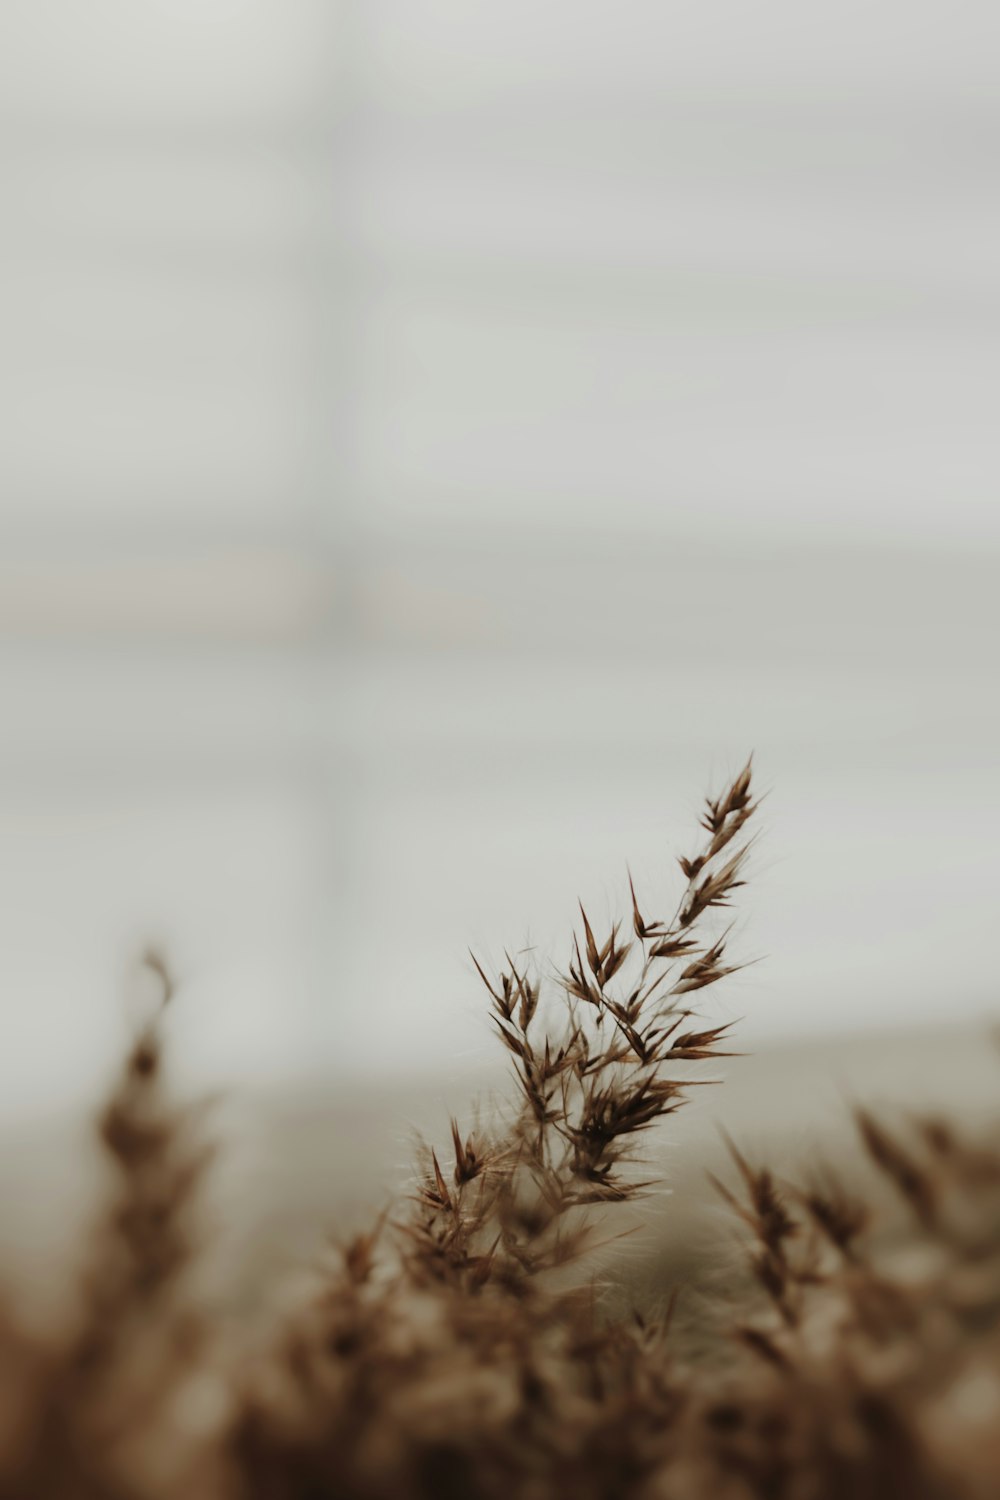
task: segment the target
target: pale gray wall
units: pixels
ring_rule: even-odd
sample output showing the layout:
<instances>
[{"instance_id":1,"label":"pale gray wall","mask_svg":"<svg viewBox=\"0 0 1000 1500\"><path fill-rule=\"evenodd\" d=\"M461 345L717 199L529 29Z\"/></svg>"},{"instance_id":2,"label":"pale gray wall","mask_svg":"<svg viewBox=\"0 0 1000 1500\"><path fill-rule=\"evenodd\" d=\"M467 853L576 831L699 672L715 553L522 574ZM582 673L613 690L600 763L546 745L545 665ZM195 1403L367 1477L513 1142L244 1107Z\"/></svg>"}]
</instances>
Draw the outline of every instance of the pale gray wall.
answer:
<instances>
[{"instance_id":1,"label":"pale gray wall","mask_svg":"<svg viewBox=\"0 0 1000 1500\"><path fill-rule=\"evenodd\" d=\"M0 400L0 668L3 690L0 805L0 1108L25 1112L92 1091L123 1034L125 960L147 933L167 939L189 987L175 1022L185 1069L196 1080L366 1071L386 1052L398 1070L478 1058L490 1047L464 947L563 946L578 893L603 915L621 899L626 858L648 891L669 880L702 795L754 748L770 798L743 943L767 960L735 982L720 1013L746 1015L745 1037L951 1019L992 1009L997 842L1000 267L998 13L992 4L503 4L198 0L148 5L7 0L0 23Z\"/></svg>"}]
</instances>

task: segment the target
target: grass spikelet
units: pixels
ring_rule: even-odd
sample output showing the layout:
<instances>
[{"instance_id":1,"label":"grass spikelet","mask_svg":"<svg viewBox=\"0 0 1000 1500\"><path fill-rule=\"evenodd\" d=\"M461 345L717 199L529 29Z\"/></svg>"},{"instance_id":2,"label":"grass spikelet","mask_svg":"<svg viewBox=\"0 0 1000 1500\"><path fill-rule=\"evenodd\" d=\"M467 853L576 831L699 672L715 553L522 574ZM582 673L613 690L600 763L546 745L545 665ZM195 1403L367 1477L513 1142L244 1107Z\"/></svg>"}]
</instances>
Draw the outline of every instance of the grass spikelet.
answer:
<instances>
[{"instance_id":1,"label":"grass spikelet","mask_svg":"<svg viewBox=\"0 0 1000 1500\"><path fill-rule=\"evenodd\" d=\"M565 966L549 977L509 957L495 975L472 957L513 1082L507 1108L418 1151L411 1192L358 1232L332 1236L336 1253L320 1287L258 1334L196 1303L187 1274L197 1262L195 1211L209 1157L192 1119L168 1103L160 1027L175 987L158 955L147 958L162 1001L135 1041L98 1119L101 1147L115 1171L115 1188L86 1248L73 1324L43 1341L20 1328L12 1306L0 1311L0 1500L582 1500L885 1500L995 1500L1000 1456L1000 1130L972 1133L937 1115L889 1122L862 1108L856 1114L860 1145L905 1221L884 1232L881 1198L812 1162L801 1183L787 1182L728 1138L730 1166L712 1181L746 1245L746 1266L693 1339L673 1317L677 1287L662 1287L656 1306L614 1315L586 1253L620 1236L619 1206L640 1198L656 1180L647 1145L691 1095L691 1065L730 1055L731 1027L700 1018L692 1006L740 967L709 920L745 882L755 802L750 762L703 810L700 845L679 861L684 884L670 916L628 877L628 919L603 926L580 904Z\"/></svg>"}]
</instances>

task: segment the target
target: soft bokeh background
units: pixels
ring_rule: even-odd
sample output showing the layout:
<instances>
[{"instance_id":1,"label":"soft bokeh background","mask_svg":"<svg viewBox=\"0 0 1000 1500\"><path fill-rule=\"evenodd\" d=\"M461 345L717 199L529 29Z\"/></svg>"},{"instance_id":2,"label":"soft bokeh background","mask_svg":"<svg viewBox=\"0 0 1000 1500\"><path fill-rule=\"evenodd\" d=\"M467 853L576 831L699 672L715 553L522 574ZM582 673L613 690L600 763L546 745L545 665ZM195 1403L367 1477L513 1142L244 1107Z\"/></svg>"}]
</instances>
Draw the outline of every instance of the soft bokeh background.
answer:
<instances>
[{"instance_id":1,"label":"soft bokeh background","mask_svg":"<svg viewBox=\"0 0 1000 1500\"><path fill-rule=\"evenodd\" d=\"M998 11L990 3L867 3L452 4L418 0L5 1L0 18L0 296L0 616L3 710L0 750L0 1110L9 1124L95 1098L129 1028L129 962L147 937L166 944L184 984L172 1041L190 1085L295 1086L472 1072L492 1049L466 947L497 958L506 944L564 953L577 894L603 919L619 906L627 859L649 904L671 884L700 800L753 749L769 798L742 943L766 960L734 981L714 1013L743 1017L744 1044L975 1022L995 1009L998 780L1000 257Z\"/></svg>"}]
</instances>

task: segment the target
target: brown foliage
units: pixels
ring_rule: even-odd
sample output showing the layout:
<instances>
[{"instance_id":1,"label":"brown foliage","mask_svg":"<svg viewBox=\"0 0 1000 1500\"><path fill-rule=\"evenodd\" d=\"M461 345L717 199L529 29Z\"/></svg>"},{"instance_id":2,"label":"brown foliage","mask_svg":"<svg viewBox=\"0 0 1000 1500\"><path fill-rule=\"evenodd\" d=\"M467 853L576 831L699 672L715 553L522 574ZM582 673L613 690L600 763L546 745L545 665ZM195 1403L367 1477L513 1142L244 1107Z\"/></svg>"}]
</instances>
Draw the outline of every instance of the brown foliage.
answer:
<instances>
[{"instance_id":1,"label":"brown foliage","mask_svg":"<svg viewBox=\"0 0 1000 1500\"><path fill-rule=\"evenodd\" d=\"M629 878L632 936L598 931L583 907L566 968L549 984L511 960L494 976L475 960L515 1082L508 1115L470 1134L453 1121L449 1149L424 1152L409 1200L345 1243L319 1294L279 1321L265 1345L201 1315L186 1284L194 1198L206 1159L186 1120L164 1102L158 1024L141 1034L99 1122L104 1148L118 1169L119 1192L93 1236L73 1325L45 1346L0 1322L0 1500L391 1500L465 1500L634 1497L638 1500L815 1500L994 1496L1000 1451L1000 1151L992 1141L968 1141L941 1119L917 1119L905 1132L859 1110L861 1144L913 1218L912 1252L902 1261L879 1249L870 1228L874 1208L821 1169L794 1189L732 1145L733 1181L715 1183L746 1232L753 1289L738 1295L694 1362L673 1345L669 1316L609 1319L580 1259L614 1205L643 1193L638 1146L652 1127L682 1106L693 1083L689 1065L723 1055L729 1028L696 1020L687 999L738 968L724 961L727 935L702 935L704 920L742 885L748 846L738 840L754 811L749 764L705 810L702 847L680 862L687 884L672 918L647 915ZM172 991L166 969L155 959L166 1004Z\"/></svg>"}]
</instances>

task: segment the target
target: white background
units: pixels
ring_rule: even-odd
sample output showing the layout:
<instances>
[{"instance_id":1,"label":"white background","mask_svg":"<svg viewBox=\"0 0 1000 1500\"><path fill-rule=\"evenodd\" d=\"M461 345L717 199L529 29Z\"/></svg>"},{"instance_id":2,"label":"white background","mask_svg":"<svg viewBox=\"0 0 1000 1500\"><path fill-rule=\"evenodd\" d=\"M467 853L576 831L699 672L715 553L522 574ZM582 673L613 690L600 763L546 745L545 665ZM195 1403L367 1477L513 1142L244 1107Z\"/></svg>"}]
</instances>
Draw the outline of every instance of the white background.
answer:
<instances>
[{"instance_id":1,"label":"white background","mask_svg":"<svg viewBox=\"0 0 1000 1500\"><path fill-rule=\"evenodd\" d=\"M414 1072L483 1057L491 1047L465 947L499 958L505 943L564 956L578 894L603 921L623 900L626 859L653 908L690 836L699 801L754 748L768 800L741 948L763 957L716 1004L755 1046L771 1037L949 1021L992 1012L997 867L1000 232L997 10L989 4L472 4L203 0L150 4L6 2L0 22L0 497L0 1008L0 1109L23 1116L94 1094L129 1026L127 963L148 936L167 943L186 986L174 1020L180 1065L193 1083Z\"/></svg>"}]
</instances>

